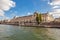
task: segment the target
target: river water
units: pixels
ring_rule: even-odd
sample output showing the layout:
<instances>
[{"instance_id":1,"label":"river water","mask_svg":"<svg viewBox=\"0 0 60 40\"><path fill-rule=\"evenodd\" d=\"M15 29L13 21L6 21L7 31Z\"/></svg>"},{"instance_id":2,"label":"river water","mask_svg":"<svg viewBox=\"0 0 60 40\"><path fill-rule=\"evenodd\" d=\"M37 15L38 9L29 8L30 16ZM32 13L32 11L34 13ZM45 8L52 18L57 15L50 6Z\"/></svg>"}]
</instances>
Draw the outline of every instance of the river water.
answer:
<instances>
[{"instance_id":1,"label":"river water","mask_svg":"<svg viewBox=\"0 0 60 40\"><path fill-rule=\"evenodd\" d=\"M24 27L18 26L6 25L0 25L0 40L60 40L60 29L56 28L45 28L33 27Z\"/></svg>"}]
</instances>

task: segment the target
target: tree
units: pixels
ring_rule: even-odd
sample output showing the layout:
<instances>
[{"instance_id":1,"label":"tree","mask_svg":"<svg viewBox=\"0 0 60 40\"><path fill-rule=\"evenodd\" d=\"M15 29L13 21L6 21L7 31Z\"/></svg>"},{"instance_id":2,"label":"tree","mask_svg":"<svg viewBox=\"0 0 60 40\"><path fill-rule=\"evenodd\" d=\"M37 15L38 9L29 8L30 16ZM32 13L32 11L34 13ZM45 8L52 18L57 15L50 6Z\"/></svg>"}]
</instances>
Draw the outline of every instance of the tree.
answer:
<instances>
[{"instance_id":1,"label":"tree","mask_svg":"<svg viewBox=\"0 0 60 40\"><path fill-rule=\"evenodd\" d=\"M36 13L36 19L38 25L41 21L42 23L42 15L38 13L37 15Z\"/></svg>"},{"instance_id":2,"label":"tree","mask_svg":"<svg viewBox=\"0 0 60 40\"><path fill-rule=\"evenodd\" d=\"M39 21L37 16L36 19L38 25L39 23Z\"/></svg>"},{"instance_id":3,"label":"tree","mask_svg":"<svg viewBox=\"0 0 60 40\"><path fill-rule=\"evenodd\" d=\"M42 15L40 14L38 14L38 18L39 22L42 22Z\"/></svg>"}]
</instances>

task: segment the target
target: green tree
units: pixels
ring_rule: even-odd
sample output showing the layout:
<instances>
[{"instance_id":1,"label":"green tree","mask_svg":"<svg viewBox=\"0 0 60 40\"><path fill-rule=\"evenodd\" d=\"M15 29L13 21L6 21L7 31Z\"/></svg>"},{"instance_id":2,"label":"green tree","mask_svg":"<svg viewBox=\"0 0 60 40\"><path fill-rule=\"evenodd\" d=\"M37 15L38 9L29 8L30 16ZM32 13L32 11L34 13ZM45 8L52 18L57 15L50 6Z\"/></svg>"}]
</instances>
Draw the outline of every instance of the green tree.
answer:
<instances>
[{"instance_id":1,"label":"green tree","mask_svg":"<svg viewBox=\"0 0 60 40\"><path fill-rule=\"evenodd\" d=\"M41 22L42 22L42 15L40 14L38 14L38 21Z\"/></svg>"},{"instance_id":2,"label":"green tree","mask_svg":"<svg viewBox=\"0 0 60 40\"><path fill-rule=\"evenodd\" d=\"M41 21L42 23L42 15L38 13L37 15L36 13L36 19L38 25Z\"/></svg>"}]
</instances>

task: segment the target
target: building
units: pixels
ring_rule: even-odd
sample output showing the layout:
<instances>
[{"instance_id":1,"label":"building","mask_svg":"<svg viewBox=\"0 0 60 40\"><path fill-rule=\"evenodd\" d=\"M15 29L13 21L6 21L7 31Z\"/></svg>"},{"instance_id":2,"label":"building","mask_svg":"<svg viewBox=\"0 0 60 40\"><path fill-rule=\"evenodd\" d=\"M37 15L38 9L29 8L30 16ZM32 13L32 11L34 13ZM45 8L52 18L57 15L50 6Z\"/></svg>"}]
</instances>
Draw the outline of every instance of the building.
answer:
<instances>
[{"instance_id":1,"label":"building","mask_svg":"<svg viewBox=\"0 0 60 40\"><path fill-rule=\"evenodd\" d=\"M55 18L54 22L55 21L56 22L60 22L60 18Z\"/></svg>"},{"instance_id":2,"label":"building","mask_svg":"<svg viewBox=\"0 0 60 40\"><path fill-rule=\"evenodd\" d=\"M14 18L10 20L10 23L17 23L21 24L28 23L32 23L36 22L36 14L38 14L38 12L34 12L34 14L32 15L25 16ZM48 13L44 13L43 15L42 13L42 22L49 22L54 21L54 19L51 14L50 16Z\"/></svg>"},{"instance_id":3,"label":"building","mask_svg":"<svg viewBox=\"0 0 60 40\"><path fill-rule=\"evenodd\" d=\"M5 24L6 22L6 24L10 22L10 20L2 20L1 19L0 24Z\"/></svg>"},{"instance_id":4,"label":"building","mask_svg":"<svg viewBox=\"0 0 60 40\"><path fill-rule=\"evenodd\" d=\"M42 21L45 22L49 22L54 21L54 17L48 13L44 13L43 15L42 13Z\"/></svg>"}]
</instances>

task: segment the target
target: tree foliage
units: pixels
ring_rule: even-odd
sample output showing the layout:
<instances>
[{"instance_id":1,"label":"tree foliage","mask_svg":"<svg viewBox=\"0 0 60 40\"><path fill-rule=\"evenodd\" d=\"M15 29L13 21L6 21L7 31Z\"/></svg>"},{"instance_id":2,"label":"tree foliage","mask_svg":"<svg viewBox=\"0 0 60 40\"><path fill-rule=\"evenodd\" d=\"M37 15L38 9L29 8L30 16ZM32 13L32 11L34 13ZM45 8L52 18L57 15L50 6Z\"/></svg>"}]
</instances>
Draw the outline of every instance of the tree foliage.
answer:
<instances>
[{"instance_id":1,"label":"tree foliage","mask_svg":"<svg viewBox=\"0 0 60 40\"><path fill-rule=\"evenodd\" d=\"M36 20L38 24L41 22L42 22L42 15L38 13L37 15L36 13Z\"/></svg>"}]
</instances>

